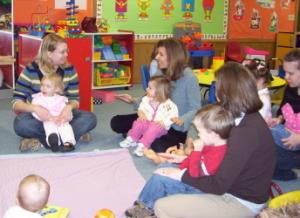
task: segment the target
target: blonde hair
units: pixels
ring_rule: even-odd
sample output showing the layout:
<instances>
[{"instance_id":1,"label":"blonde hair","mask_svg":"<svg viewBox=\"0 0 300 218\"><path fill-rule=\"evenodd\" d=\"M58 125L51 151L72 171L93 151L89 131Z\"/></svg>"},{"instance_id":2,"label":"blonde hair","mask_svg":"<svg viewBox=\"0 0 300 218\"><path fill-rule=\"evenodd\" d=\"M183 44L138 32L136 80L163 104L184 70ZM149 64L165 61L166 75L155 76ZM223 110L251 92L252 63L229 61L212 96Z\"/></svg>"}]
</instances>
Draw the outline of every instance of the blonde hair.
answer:
<instances>
[{"instance_id":1,"label":"blonde hair","mask_svg":"<svg viewBox=\"0 0 300 218\"><path fill-rule=\"evenodd\" d=\"M289 218L300 217L300 205L299 203L293 204L288 204L282 207L276 208L267 208L262 211L256 218Z\"/></svg>"},{"instance_id":2,"label":"blonde hair","mask_svg":"<svg viewBox=\"0 0 300 218\"><path fill-rule=\"evenodd\" d=\"M212 131L216 133L223 139L227 139L229 136L232 127L235 125L233 116L230 111L227 110L223 107L218 104L210 104L203 107L197 112L193 122L196 127L202 124L204 128L208 131Z\"/></svg>"},{"instance_id":3,"label":"blonde hair","mask_svg":"<svg viewBox=\"0 0 300 218\"><path fill-rule=\"evenodd\" d=\"M38 63L40 68L46 73L49 73L55 71L57 70L53 68L55 67L48 55L48 52L53 52L57 49L57 45L60 43L64 43L67 44L66 40L58 35L53 33L46 35L43 39L40 47L39 52L36 58L36 62ZM61 67L65 67L68 66L68 63L67 62Z\"/></svg>"},{"instance_id":4,"label":"blonde hair","mask_svg":"<svg viewBox=\"0 0 300 218\"><path fill-rule=\"evenodd\" d=\"M46 75L42 78L41 82L46 81L44 80L48 80L52 82L55 88L56 88L60 91L58 91L57 94L63 94L64 90L64 85L62 77L58 74L54 73L51 73Z\"/></svg>"},{"instance_id":5,"label":"blonde hair","mask_svg":"<svg viewBox=\"0 0 300 218\"><path fill-rule=\"evenodd\" d=\"M149 82L154 82L155 84L155 99L160 102L164 102L168 99L170 98L171 92L171 84L169 80L164 76L154 76L150 78Z\"/></svg>"},{"instance_id":6,"label":"blonde hair","mask_svg":"<svg viewBox=\"0 0 300 218\"><path fill-rule=\"evenodd\" d=\"M18 200L20 206L25 209L32 212L35 212L41 209L46 206L49 197L50 191L50 186L48 182L43 178L41 176L35 175L29 175L22 179L22 180L19 185L17 196L17 200Z\"/></svg>"}]
</instances>

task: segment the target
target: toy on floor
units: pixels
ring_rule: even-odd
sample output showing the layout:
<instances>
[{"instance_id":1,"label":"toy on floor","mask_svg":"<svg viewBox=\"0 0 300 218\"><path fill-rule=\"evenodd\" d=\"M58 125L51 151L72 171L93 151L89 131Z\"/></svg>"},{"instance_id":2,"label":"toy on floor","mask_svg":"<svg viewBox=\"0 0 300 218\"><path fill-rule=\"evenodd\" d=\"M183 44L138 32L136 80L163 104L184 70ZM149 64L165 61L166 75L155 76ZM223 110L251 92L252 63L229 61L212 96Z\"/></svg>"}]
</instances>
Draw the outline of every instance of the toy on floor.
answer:
<instances>
[{"instance_id":1,"label":"toy on floor","mask_svg":"<svg viewBox=\"0 0 300 218\"><path fill-rule=\"evenodd\" d=\"M40 215L45 218L67 218L70 212L70 209L66 208L59 207L55 206L50 206L48 205L39 212Z\"/></svg>"},{"instance_id":2,"label":"toy on floor","mask_svg":"<svg viewBox=\"0 0 300 218\"><path fill-rule=\"evenodd\" d=\"M115 214L110 210L108 209L103 209L99 210L95 216L95 218L115 218Z\"/></svg>"}]
</instances>

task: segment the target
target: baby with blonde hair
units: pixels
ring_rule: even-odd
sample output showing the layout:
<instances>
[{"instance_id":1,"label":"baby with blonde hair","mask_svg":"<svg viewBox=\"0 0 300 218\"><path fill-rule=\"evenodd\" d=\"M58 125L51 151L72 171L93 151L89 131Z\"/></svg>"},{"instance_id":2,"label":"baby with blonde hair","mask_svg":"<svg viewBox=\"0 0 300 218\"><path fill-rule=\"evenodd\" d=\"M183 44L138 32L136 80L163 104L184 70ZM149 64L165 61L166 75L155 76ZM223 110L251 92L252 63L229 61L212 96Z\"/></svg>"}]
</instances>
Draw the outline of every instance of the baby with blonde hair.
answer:
<instances>
[{"instance_id":1,"label":"baby with blonde hair","mask_svg":"<svg viewBox=\"0 0 300 218\"><path fill-rule=\"evenodd\" d=\"M37 175L29 175L22 179L19 185L17 195L17 205L9 208L5 213L4 218L25 218L23 217L30 218L41 218L42 216L36 213L45 207L48 201L49 196L50 192L50 186L48 182L42 177Z\"/></svg>"}]
</instances>

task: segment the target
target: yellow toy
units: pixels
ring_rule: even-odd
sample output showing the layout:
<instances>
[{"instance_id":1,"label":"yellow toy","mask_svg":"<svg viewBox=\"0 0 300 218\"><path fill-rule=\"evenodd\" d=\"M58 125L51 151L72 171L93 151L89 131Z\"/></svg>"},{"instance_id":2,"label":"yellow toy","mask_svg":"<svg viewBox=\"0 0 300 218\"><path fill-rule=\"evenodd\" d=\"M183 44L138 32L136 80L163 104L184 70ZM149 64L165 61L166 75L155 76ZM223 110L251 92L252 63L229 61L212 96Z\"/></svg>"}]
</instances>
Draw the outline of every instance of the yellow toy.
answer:
<instances>
[{"instance_id":1,"label":"yellow toy","mask_svg":"<svg viewBox=\"0 0 300 218\"><path fill-rule=\"evenodd\" d=\"M39 212L40 215L45 218L67 218L70 212L70 209L66 208L64 208L56 206L50 206L48 205L40 211Z\"/></svg>"},{"instance_id":2,"label":"yellow toy","mask_svg":"<svg viewBox=\"0 0 300 218\"><path fill-rule=\"evenodd\" d=\"M278 208L284 206L288 204L292 204L299 203L300 205L300 190L296 190L298 191L294 191L290 192L280 195L269 201L268 206L270 208Z\"/></svg>"},{"instance_id":3,"label":"yellow toy","mask_svg":"<svg viewBox=\"0 0 300 218\"><path fill-rule=\"evenodd\" d=\"M98 211L95 217L96 218L115 218L115 216L113 212L111 210L107 209L102 209Z\"/></svg>"}]
</instances>

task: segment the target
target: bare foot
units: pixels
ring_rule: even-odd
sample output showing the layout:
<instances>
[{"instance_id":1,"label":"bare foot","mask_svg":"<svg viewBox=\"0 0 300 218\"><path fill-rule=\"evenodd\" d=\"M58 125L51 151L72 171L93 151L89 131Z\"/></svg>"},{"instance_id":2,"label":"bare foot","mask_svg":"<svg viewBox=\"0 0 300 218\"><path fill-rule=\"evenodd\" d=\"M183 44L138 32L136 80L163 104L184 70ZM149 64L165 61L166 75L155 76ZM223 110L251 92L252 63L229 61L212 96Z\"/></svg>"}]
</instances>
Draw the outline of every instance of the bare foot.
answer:
<instances>
[{"instance_id":1,"label":"bare foot","mask_svg":"<svg viewBox=\"0 0 300 218\"><path fill-rule=\"evenodd\" d=\"M156 153L151 149L145 149L144 152L145 157L146 157L151 160L156 164L159 164L167 161L164 160L164 158L162 158Z\"/></svg>"}]
</instances>

